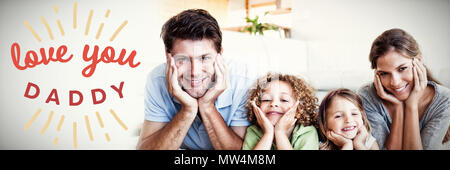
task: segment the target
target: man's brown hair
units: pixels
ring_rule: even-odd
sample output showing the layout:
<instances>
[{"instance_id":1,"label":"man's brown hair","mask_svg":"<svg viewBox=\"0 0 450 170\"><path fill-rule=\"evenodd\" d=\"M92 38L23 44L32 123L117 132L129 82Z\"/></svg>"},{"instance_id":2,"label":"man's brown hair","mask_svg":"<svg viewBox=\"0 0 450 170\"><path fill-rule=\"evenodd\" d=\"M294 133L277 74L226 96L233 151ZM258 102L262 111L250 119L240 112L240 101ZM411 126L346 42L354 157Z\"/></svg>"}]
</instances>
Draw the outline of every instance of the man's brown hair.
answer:
<instances>
[{"instance_id":1,"label":"man's brown hair","mask_svg":"<svg viewBox=\"0 0 450 170\"><path fill-rule=\"evenodd\" d=\"M168 54L172 49L173 43L176 39L187 40L201 40L205 38L210 40L214 43L216 51L220 53L222 46L222 34L218 24L215 18L210 15L206 10L200 9L190 9L186 10L171 18L163 25L162 29L161 36L164 42L166 51Z\"/></svg>"}]
</instances>

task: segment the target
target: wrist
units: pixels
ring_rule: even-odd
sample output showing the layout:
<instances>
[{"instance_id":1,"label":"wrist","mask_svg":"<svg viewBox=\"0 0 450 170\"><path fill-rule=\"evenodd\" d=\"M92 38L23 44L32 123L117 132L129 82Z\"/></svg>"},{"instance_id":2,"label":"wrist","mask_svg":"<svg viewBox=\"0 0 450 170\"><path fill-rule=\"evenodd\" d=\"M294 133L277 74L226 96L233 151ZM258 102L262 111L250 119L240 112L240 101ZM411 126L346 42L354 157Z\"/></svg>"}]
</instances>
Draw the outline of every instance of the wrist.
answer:
<instances>
[{"instance_id":1,"label":"wrist","mask_svg":"<svg viewBox=\"0 0 450 170\"><path fill-rule=\"evenodd\" d=\"M198 111L198 107L196 106L182 106L181 110L179 110L190 115L196 115Z\"/></svg>"}]
</instances>

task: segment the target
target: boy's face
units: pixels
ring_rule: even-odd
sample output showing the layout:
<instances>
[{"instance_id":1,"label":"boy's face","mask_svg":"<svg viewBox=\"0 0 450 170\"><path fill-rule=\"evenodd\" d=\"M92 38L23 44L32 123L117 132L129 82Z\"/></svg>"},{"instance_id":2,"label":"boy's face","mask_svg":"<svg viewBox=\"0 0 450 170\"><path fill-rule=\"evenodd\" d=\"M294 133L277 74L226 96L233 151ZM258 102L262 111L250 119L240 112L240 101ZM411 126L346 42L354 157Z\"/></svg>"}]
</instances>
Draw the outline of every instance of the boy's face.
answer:
<instances>
[{"instance_id":1,"label":"boy's face","mask_svg":"<svg viewBox=\"0 0 450 170\"><path fill-rule=\"evenodd\" d=\"M364 126L363 123L361 111L359 110L357 106L347 99L339 96L337 96L331 101L331 105L326 110L326 114L327 130L331 130L335 133L343 136L348 139L353 139L356 135L358 131L358 126Z\"/></svg>"},{"instance_id":2,"label":"boy's face","mask_svg":"<svg viewBox=\"0 0 450 170\"><path fill-rule=\"evenodd\" d=\"M260 99L260 109L265 113L267 118L271 121L273 125L276 125L280 118L294 105L295 101L293 95L293 91L291 87L288 83L282 81L273 81L267 84L264 90Z\"/></svg>"},{"instance_id":3,"label":"boy's face","mask_svg":"<svg viewBox=\"0 0 450 170\"><path fill-rule=\"evenodd\" d=\"M176 39L173 44L173 47L171 51L175 64L178 70L178 81L180 85L188 94L194 98L199 98L203 96L212 84L214 80L215 71L214 66L215 61L218 54L215 48L213 41L208 39L196 40L188 40Z\"/></svg>"}]
</instances>

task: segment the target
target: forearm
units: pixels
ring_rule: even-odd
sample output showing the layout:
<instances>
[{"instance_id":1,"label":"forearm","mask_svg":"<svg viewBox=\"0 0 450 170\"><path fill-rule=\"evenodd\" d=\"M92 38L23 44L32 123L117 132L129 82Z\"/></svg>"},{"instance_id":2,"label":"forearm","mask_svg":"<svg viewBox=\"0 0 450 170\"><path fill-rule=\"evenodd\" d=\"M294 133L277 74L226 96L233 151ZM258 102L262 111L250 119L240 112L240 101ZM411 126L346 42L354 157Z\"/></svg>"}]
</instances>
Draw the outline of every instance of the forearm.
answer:
<instances>
[{"instance_id":1,"label":"forearm","mask_svg":"<svg viewBox=\"0 0 450 170\"><path fill-rule=\"evenodd\" d=\"M387 139L385 144L387 149L390 150L400 150L402 149L403 141L403 127L404 115L403 110L404 112L403 106L399 106L395 108L392 118L392 123L390 129L390 133Z\"/></svg>"},{"instance_id":2,"label":"forearm","mask_svg":"<svg viewBox=\"0 0 450 170\"><path fill-rule=\"evenodd\" d=\"M286 136L286 132L280 131L275 131L275 137L276 145L278 150L293 150L293 148L289 140L287 134Z\"/></svg>"},{"instance_id":3,"label":"forearm","mask_svg":"<svg viewBox=\"0 0 450 170\"><path fill-rule=\"evenodd\" d=\"M158 131L144 138L139 144L138 149L143 150L174 150L179 149L196 115L192 112L186 111L181 109L173 118L167 125Z\"/></svg>"},{"instance_id":4,"label":"forearm","mask_svg":"<svg viewBox=\"0 0 450 170\"><path fill-rule=\"evenodd\" d=\"M227 126L222 117L215 107L212 105L201 105L199 108L202 119L208 135L213 146L217 150L240 150L242 147L243 139L233 132L231 128Z\"/></svg>"},{"instance_id":5,"label":"forearm","mask_svg":"<svg viewBox=\"0 0 450 170\"><path fill-rule=\"evenodd\" d=\"M253 149L254 150L270 150L273 142L274 136L273 132L268 132L270 133L265 133L263 136Z\"/></svg>"},{"instance_id":6,"label":"forearm","mask_svg":"<svg viewBox=\"0 0 450 170\"><path fill-rule=\"evenodd\" d=\"M423 149L422 144L420 133L419 124L418 109L418 105L416 104L412 104L414 105L407 105L405 109L404 122L403 144L403 149L410 150L421 150Z\"/></svg>"}]
</instances>

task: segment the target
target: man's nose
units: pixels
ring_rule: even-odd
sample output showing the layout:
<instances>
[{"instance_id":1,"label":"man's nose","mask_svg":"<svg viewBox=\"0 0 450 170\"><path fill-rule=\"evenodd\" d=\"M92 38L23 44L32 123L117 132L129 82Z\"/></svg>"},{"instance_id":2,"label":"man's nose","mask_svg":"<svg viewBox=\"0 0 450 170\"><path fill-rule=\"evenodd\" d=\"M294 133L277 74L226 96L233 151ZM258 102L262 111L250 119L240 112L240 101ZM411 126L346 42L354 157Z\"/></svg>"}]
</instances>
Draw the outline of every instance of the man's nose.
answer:
<instances>
[{"instance_id":1,"label":"man's nose","mask_svg":"<svg viewBox=\"0 0 450 170\"><path fill-rule=\"evenodd\" d=\"M200 75L202 68L202 63L199 62L193 59L191 59L191 65L190 69L191 77L196 77Z\"/></svg>"}]
</instances>

